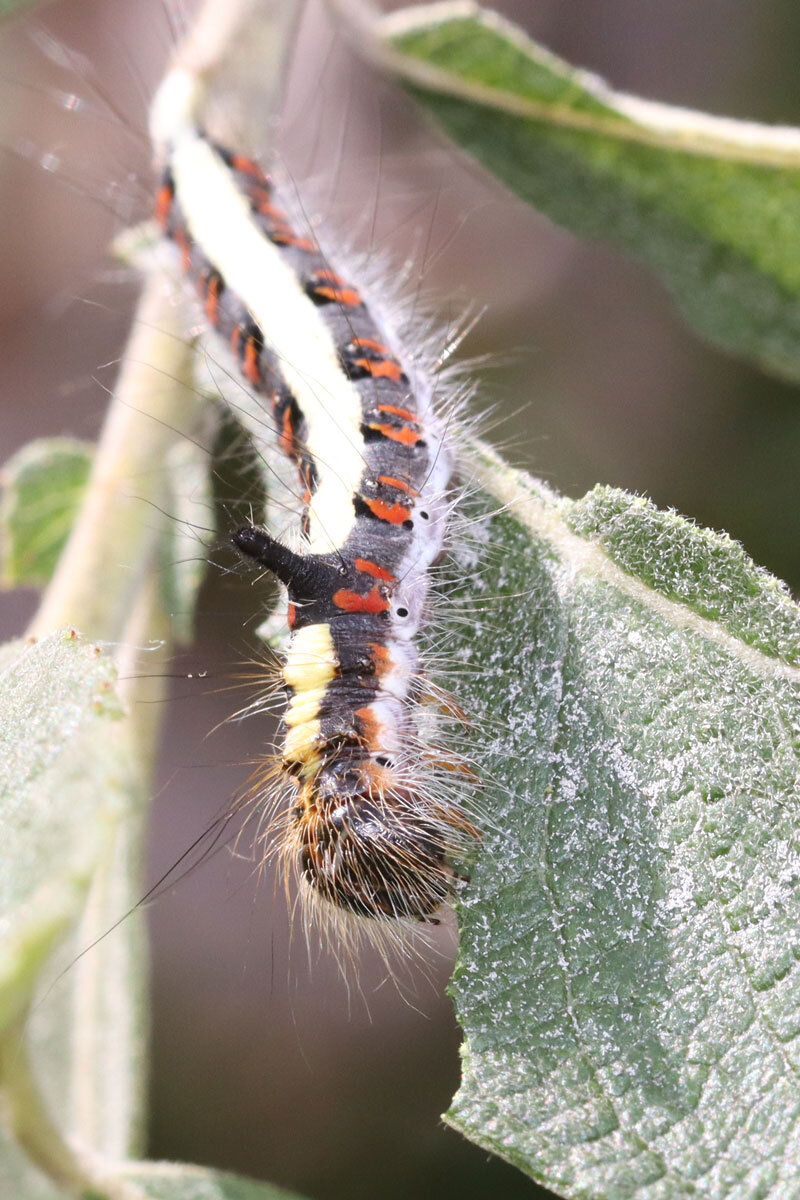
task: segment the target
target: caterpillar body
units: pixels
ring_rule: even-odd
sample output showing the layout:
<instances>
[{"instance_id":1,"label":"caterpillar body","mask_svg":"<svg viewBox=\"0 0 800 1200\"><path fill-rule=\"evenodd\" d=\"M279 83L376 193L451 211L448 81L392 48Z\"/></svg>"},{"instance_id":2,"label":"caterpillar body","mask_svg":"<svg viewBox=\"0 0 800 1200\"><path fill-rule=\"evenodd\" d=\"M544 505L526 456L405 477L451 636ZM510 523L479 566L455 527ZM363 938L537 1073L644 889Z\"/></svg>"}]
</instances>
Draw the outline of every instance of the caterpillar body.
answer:
<instances>
[{"instance_id":1,"label":"caterpillar body","mask_svg":"<svg viewBox=\"0 0 800 1200\"><path fill-rule=\"evenodd\" d=\"M344 912L365 919L373 934L391 934L402 924L437 921L436 913L453 894L458 862L479 835L437 770L453 770L454 759L425 746L419 713L427 691L416 641L426 613L432 566L443 553L454 461L453 450L434 405L434 382L403 349L359 289L335 269L313 236L298 234L277 187L256 162L211 141L191 115L192 103L175 102L176 94L191 95L192 84L177 71L165 81L154 107L153 126L164 169L155 207L162 232L178 247L184 273L193 283L212 334L233 353L240 377L269 414L280 449L296 470L302 496L301 530L296 547L253 525L238 529L233 538L240 552L269 570L287 589L290 639L281 674L288 695L281 752L268 778L287 784L289 800L277 843L284 861L299 871L301 898L325 917Z\"/></svg>"}]
</instances>

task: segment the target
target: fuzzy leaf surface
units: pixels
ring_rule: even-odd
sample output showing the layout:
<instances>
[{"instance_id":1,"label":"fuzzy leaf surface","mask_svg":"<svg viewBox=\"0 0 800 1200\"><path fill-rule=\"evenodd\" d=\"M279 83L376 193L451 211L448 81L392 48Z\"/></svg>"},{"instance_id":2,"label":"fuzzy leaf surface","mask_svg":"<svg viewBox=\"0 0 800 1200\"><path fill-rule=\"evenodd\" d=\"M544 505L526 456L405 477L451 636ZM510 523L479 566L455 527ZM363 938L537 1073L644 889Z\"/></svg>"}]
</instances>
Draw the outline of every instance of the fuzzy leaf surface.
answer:
<instances>
[{"instance_id":1,"label":"fuzzy leaf surface","mask_svg":"<svg viewBox=\"0 0 800 1200\"><path fill-rule=\"evenodd\" d=\"M5 587L42 586L48 582L68 536L83 496L92 461L93 448L91 444L69 438L48 438L34 441L21 449L3 466L0 478L3 488L0 504L0 583Z\"/></svg>"},{"instance_id":2,"label":"fuzzy leaf surface","mask_svg":"<svg viewBox=\"0 0 800 1200\"><path fill-rule=\"evenodd\" d=\"M92 779L85 785L81 777L81 756L74 752L80 740L99 748L120 710L114 692L114 665L98 648L69 631L61 631L29 646L21 644L6 649L0 676L2 723L0 766L0 826L3 848L3 868L0 874L0 1028L16 1016L31 987L41 962L59 929L75 914L102 849L103 834L99 817L107 798Z\"/></svg>"},{"instance_id":3,"label":"fuzzy leaf surface","mask_svg":"<svg viewBox=\"0 0 800 1200\"><path fill-rule=\"evenodd\" d=\"M142 1162L127 1165L123 1172L124 1178L137 1185L143 1192L142 1200L302 1200L297 1194L269 1184L209 1168L177 1163Z\"/></svg>"},{"instance_id":4,"label":"fuzzy leaf surface","mask_svg":"<svg viewBox=\"0 0 800 1200\"><path fill-rule=\"evenodd\" d=\"M512 24L472 3L421 5L392 15L382 27L389 45L397 51L388 64L402 75L417 98L454 140L518 195L557 222L583 236L606 239L644 261L661 277L691 326L727 351L748 356L783 377L800 379L800 130L711 117L617 93L596 77L576 69L543 49Z\"/></svg>"},{"instance_id":5,"label":"fuzzy leaf surface","mask_svg":"<svg viewBox=\"0 0 800 1200\"><path fill-rule=\"evenodd\" d=\"M479 626L461 637L459 654L465 668L459 693L481 734L477 749L487 811L483 850L460 905L461 953L452 988L463 1035L463 1082L447 1119L479 1144L498 1153L562 1196L594 1199L793 1196L800 1188L800 788L800 612L783 585L751 563L736 543L624 493L599 488L577 503L562 499L483 452L474 462L478 479L508 508L481 525L488 549L464 597Z\"/></svg>"},{"instance_id":6,"label":"fuzzy leaf surface","mask_svg":"<svg viewBox=\"0 0 800 1200\"><path fill-rule=\"evenodd\" d=\"M0 1037L32 1005L25 1029L45 1097L61 1127L107 1155L128 1155L138 1139L144 1053L140 1013L144 975L140 959L140 930L132 920L76 962L76 956L126 912L139 870L132 833L142 786L114 685L115 665L98 647L70 631L59 631L31 645L20 642L4 647L0 656L0 970ZM3 1195L51 1196L53 1187L0 1135L0 1189Z\"/></svg>"}]
</instances>

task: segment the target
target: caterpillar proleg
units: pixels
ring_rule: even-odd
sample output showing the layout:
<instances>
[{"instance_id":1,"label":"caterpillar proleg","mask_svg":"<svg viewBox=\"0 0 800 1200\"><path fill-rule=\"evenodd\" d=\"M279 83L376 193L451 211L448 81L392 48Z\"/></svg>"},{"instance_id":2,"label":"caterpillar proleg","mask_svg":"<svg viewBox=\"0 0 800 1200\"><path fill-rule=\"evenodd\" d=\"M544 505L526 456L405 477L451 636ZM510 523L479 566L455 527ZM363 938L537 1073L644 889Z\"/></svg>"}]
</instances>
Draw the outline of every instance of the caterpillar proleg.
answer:
<instances>
[{"instance_id":1,"label":"caterpillar proleg","mask_svg":"<svg viewBox=\"0 0 800 1200\"><path fill-rule=\"evenodd\" d=\"M294 464L302 491L301 527L293 545L252 524L236 531L234 541L241 553L273 574L287 589L290 638L281 674L288 697L280 753L264 770L260 805L275 788L287 795L288 810L275 819L274 847L287 868L298 873L304 906L325 918L347 912L380 941L391 940L403 923L438 922L437 913L453 894L458 865L478 835L445 776L459 772L453 756L426 746L421 706L430 695L416 642L428 605L431 568L443 553L454 465L454 448L434 404L436 378L400 342L365 291L342 273L312 234L299 233L288 211L290 200L255 161L210 140L198 121L199 92L193 78L178 67L165 80L152 106L152 134L163 172L156 205L158 221L200 298L214 362L231 353L238 386L255 395L269 414L280 451Z\"/></svg>"}]
</instances>

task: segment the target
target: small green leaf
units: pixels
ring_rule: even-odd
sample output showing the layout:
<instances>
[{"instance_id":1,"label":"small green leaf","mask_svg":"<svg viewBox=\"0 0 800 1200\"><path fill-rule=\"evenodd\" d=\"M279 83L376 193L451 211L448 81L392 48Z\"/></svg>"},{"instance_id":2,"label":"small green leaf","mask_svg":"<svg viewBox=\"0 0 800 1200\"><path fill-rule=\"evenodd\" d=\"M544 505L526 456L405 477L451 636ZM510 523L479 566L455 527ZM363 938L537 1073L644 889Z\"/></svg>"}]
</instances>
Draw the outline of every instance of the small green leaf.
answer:
<instances>
[{"instance_id":1,"label":"small green leaf","mask_svg":"<svg viewBox=\"0 0 800 1200\"><path fill-rule=\"evenodd\" d=\"M800 1108L800 849L800 611L780 583L751 564L737 544L625 494L600 489L577 503L560 499L520 473L510 471L486 452L474 462L478 477L507 508L476 528L489 549L465 592L467 611L487 614L459 644L466 670L458 693L481 731L480 772L485 782L485 845L460 908L463 941L452 990L464 1032L463 1081L448 1119L462 1131L564 1196L613 1200L643 1196L789 1195L796 1191Z\"/></svg>"},{"instance_id":2,"label":"small green leaf","mask_svg":"<svg viewBox=\"0 0 800 1200\"><path fill-rule=\"evenodd\" d=\"M302 1200L297 1194L272 1185L208 1168L176 1163L158 1163L145 1162L126 1165L122 1174L124 1178L138 1185L144 1192L143 1200Z\"/></svg>"},{"instance_id":3,"label":"small green leaf","mask_svg":"<svg viewBox=\"0 0 800 1200\"><path fill-rule=\"evenodd\" d=\"M42 586L49 581L72 526L83 496L92 461L93 447L88 443L66 438L52 438L34 441L21 449L3 467L0 479L4 488L0 505L0 585L7 587L22 586Z\"/></svg>"},{"instance_id":4,"label":"small green leaf","mask_svg":"<svg viewBox=\"0 0 800 1200\"><path fill-rule=\"evenodd\" d=\"M800 380L800 130L770 127L706 116L616 93L594 76L571 67L530 40L519 28L471 3L423 5L392 14L381 27L392 49L388 61L451 137L521 197L564 226L584 236L605 238L640 258L661 276L690 324L728 352L747 355L782 376Z\"/></svg>"}]
</instances>

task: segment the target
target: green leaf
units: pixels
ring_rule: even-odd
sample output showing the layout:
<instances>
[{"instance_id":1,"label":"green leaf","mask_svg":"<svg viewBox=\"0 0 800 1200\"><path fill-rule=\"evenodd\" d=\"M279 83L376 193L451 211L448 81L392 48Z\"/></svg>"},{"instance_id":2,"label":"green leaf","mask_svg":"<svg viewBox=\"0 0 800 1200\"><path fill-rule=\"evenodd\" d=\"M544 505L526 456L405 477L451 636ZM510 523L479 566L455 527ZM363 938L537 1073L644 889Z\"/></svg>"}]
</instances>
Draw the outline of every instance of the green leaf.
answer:
<instances>
[{"instance_id":1,"label":"green leaf","mask_svg":"<svg viewBox=\"0 0 800 1200\"><path fill-rule=\"evenodd\" d=\"M490 549L463 592L468 614L478 613L478 626L459 639L464 681L458 692L481 732L479 758L487 819L482 853L460 906L462 949L452 989L464 1036L463 1081L448 1119L471 1138L565 1196L603 1198L795 1194L800 1153L800 847L798 840L800 743L800 611L781 584L751 564L737 544L630 496L602 488L578 503L564 500L485 453L474 462L477 477L507 508L475 528Z\"/></svg>"},{"instance_id":2,"label":"green leaf","mask_svg":"<svg viewBox=\"0 0 800 1200\"><path fill-rule=\"evenodd\" d=\"M7 1028L13 1038L18 1023L32 1003L25 1029L45 1098L63 1128L100 1152L116 1157L128 1155L138 1145L145 1046L140 1015L144 974L141 963L141 931L135 920L125 919L120 929L75 961L128 910L137 896L139 811L144 799L140 764L136 761L130 720L123 720L114 687L115 665L99 648L70 631L60 631L31 644L14 643L0 652L0 844L0 1037ZM24 1160L20 1151L0 1137L0 1179L7 1194L32 1198L54 1194L52 1186Z\"/></svg>"},{"instance_id":3,"label":"green leaf","mask_svg":"<svg viewBox=\"0 0 800 1200\"><path fill-rule=\"evenodd\" d=\"M643 260L661 277L689 322L707 338L730 352L746 355L782 376L800 380L800 130L756 125L694 113L616 93L596 77L577 70L545 51L509 22L468 2L414 7L391 15L380 27L389 45L377 50L452 137L518 195L561 224L581 235L606 239Z\"/></svg>"},{"instance_id":4,"label":"green leaf","mask_svg":"<svg viewBox=\"0 0 800 1200\"><path fill-rule=\"evenodd\" d=\"M91 444L67 438L49 438L35 441L22 448L4 465L0 479L4 488L0 505L0 585L7 587L22 586L42 586L49 581L72 526L83 496L92 461L93 448Z\"/></svg>"},{"instance_id":5,"label":"green leaf","mask_svg":"<svg viewBox=\"0 0 800 1200\"><path fill-rule=\"evenodd\" d=\"M122 1164L109 1178L109 1187L100 1186L95 1192L85 1195L84 1200L303 1200L298 1194L270 1184L210 1168L186 1164L141 1161ZM25 1200L66 1200L66 1196L41 1176L30 1172L22 1192L17 1176L13 1180L3 1174L3 1159L0 1155L0 1185L9 1184L2 1196L18 1196ZM127 1189L123 1191L118 1187L121 1183Z\"/></svg>"},{"instance_id":6,"label":"green leaf","mask_svg":"<svg viewBox=\"0 0 800 1200\"><path fill-rule=\"evenodd\" d=\"M121 715L113 689L114 665L100 650L71 631L51 635L32 645L7 648L0 681L1 706L0 817L4 868L0 877L0 1028L16 1019L28 998L39 968L60 932L78 912L94 868L108 839L104 819L114 811L115 789L107 790L105 775L115 767L105 759L109 720ZM97 772L92 772L86 755L89 749L98 762Z\"/></svg>"},{"instance_id":7,"label":"green leaf","mask_svg":"<svg viewBox=\"0 0 800 1200\"><path fill-rule=\"evenodd\" d=\"M301 1200L297 1194L272 1185L208 1168L176 1163L156 1163L144 1162L126 1165L122 1177L138 1185L144 1192L143 1200Z\"/></svg>"}]
</instances>

